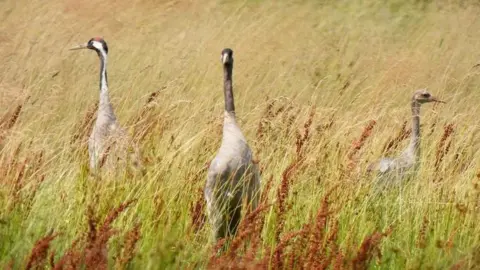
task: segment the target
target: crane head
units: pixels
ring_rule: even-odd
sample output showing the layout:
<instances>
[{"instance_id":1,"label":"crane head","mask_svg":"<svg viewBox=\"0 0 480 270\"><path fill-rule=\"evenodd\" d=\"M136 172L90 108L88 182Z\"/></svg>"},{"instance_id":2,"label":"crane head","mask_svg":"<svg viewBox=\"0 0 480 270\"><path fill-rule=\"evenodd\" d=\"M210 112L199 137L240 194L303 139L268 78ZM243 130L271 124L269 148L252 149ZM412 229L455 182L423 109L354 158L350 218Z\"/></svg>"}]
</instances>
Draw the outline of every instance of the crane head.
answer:
<instances>
[{"instance_id":1,"label":"crane head","mask_svg":"<svg viewBox=\"0 0 480 270\"><path fill-rule=\"evenodd\" d=\"M69 50L89 49L97 51L97 53L102 53L100 52L107 54L108 52L108 47L106 43L103 38L99 37L95 37L91 39L86 43L80 44L73 47Z\"/></svg>"},{"instance_id":2,"label":"crane head","mask_svg":"<svg viewBox=\"0 0 480 270\"><path fill-rule=\"evenodd\" d=\"M222 50L221 56L221 60L224 65L229 65L233 64L233 50L229 48L226 48Z\"/></svg>"},{"instance_id":3,"label":"crane head","mask_svg":"<svg viewBox=\"0 0 480 270\"><path fill-rule=\"evenodd\" d=\"M413 96L413 100L421 104L426 103L432 102L445 103L447 103L441 100L440 100L436 97L430 94L427 89L422 89L415 91L415 92Z\"/></svg>"}]
</instances>

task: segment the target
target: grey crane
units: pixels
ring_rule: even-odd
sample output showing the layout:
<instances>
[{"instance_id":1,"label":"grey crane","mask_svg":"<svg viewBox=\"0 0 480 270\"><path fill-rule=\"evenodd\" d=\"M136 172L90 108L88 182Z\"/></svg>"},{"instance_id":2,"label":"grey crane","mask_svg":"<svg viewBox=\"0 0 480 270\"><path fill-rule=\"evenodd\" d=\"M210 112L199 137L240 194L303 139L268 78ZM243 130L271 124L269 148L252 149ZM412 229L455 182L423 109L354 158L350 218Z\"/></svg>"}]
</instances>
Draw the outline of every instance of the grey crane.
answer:
<instances>
[{"instance_id":1,"label":"grey crane","mask_svg":"<svg viewBox=\"0 0 480 270\"><path fill-rule=\"evenodd\" d=\"M367 170L371 172L373 171L377 172L381 179L400 180L404 179L411 172L416 170L419 164L420 150L420 108L422 104L433 102L446 103L431 95L426 89L420 89L415 91L411 100L412 120L412 130L410 142L406 149L396 158L384 158L368 166Z\"/></svg>"},{"instance_id":2,"label":"grey crane","mask_svg":"<svg viewBox=\"0 0 480 270\"><path fill-rule=\"evenodd\" d=\"M209 166L204 194L207 204L207 210L213 233L213 237L215 241L235 234L241 218L242 202L245 198L249 209L255 209L258 203L260 186L260 175L258 167L252 160L252 152L248 145L246 140L236 121L232 83L233 61L233 51L227 48L222 51L221 56L224 72L224 90L225 106L223 132L222 142L219 151Z\"/></svg>"},{"instance_id":3,"label":"grey crane","mask_svg":"<svg viewBox=\"0 0 480 270\"><path fill-rule=\"evenodd\" d=\"M108 91L107 66L108 46L104 39L99 37L94 37L86 43L75 46L70 50L87 49L95 50L100 60L100 92L97 118L90 136L88 144L90 167L93 171L97 171L101 165L111 168L119 164L119 160L125 162L128 160L130 164L137 168L141 167L138 147L132 143L127 133L119 124L110 101Z\"/></svg>"}]
</instances>

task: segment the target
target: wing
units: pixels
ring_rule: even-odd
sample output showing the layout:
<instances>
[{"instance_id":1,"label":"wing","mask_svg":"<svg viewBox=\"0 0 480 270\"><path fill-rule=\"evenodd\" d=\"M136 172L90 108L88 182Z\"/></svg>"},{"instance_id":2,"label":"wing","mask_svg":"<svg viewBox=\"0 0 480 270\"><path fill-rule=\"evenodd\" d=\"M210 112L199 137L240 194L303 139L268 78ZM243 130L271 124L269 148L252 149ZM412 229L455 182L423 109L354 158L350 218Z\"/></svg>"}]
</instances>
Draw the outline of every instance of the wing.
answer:
<instances>
[{"instance_id":1,"label":"wing","mask_svg":"<svg viewBox=\"0 0 480 270\"><path fill-rule=\"evenodd\" d=\"M394 168L394 163L395 165L394 159L388 158L384 158L380 160L379 165L379 172L382 173L386 173Z\"/></svg>"},{"instance_id":2,"label":"wing","mask_svg":"<svg viewBox=\"0 0 480 270\"><path fill-rule=\"evenodd\" d=\"M382 159L376 162L369 165L367 169L368 172L376 171L381 174L387 173L393 169L395 163L394 159L390 158L382 158Z\"/></svg>"},{"instance_id":3,"label":"wing","mask_svg":"<svg viewBox=\"0 0 480 270\"><path fill-rule=\"evenodd\" d=\"M224 165L223 167L221 162L219 162L218 157L215 157L211 162L208 171L206 184L204 189L204 193L207 200L207 201L212 199L214 195L214 190L219 187L217 182L222 181L225 174L225 167Z\"/></svg>"}]
</instances>

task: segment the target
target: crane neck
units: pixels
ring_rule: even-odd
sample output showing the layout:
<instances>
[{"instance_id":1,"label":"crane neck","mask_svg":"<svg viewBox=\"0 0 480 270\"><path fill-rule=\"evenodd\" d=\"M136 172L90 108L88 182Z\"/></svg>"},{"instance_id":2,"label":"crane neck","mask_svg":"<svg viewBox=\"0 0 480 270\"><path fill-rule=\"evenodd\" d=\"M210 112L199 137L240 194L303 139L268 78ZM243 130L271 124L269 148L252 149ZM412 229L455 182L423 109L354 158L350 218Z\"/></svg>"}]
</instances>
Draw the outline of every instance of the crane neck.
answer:
<instances>
[{"instance_id":1,"label":"crane neck","mask_svg":"<svg viewBox=\"0 0 480 270\"><path fill-rule=\"evenodd\" d=\"M114 117L113 108L109 99L108 89L107 66L107 55L106 53L102 51L97 51L98 55L100 59L100 85L99 108L99 112L105 112L110 115Z\"/></svg>"},{"instance_id":2,"label":"crane neck","mask_svg":"<svg viewBox=\"0 0 480 270\"><path fill-rule=\"evenodd\" d=\"M417 157L420 153L420 108L421 104L417 101L416 100L412 100L411 108L412 112L412 131L410 144L408 149L411 153L417 155Z\"/></svg>"},{"instance_id":3,"label":"crane neck","mask_svg":"<svg viewBox=\"0 0 480 270\"><path fill-rule=\"evenodd\" d=\"M230 114L234 116L235 116L235 110L233 92L232 78L233 68L233 64L224 64L224 89L225 107L225 111Z\"/></svg>"}]
</instances>

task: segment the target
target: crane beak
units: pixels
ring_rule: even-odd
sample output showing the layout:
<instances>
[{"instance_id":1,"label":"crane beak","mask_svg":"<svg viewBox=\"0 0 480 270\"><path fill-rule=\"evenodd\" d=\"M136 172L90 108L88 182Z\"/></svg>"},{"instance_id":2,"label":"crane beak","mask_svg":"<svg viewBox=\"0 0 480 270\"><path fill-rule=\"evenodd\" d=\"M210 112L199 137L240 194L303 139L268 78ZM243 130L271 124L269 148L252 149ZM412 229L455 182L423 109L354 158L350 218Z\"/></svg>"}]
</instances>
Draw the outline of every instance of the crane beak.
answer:
<instances>
[{"instance_id":1,"label":"crane beak","mask_svg":"<svg viewBox=\"0 0 480 270\"><path fill-rule=\"evenodd\" d=\"M222 63L225 64L228 62L229 62L229 55L225 53L225 54L222 55Z\"/></svg>"},{"instance_id":2,"label":"crane beak","mask_svg":"<svg viewBox=\"0 0 480 270\"><path fill-rule=\"evenodd\" d=\"M440 103L444 103L444 104L447 102L437 99L439 98L433 97L431 97L430 100L432 102Z\"/></svg>"},{"instance_id":3,"label":"crane beak","mask_svg":"<svg viewBox=\"0 0 480 270\"><path fill-rule=\"evenodd\" d=\"M83 43L85 44L80 44L73 47L68 50L72 50L87 49L88 47L88 43Z\"/></svg>"}]
</instances>

